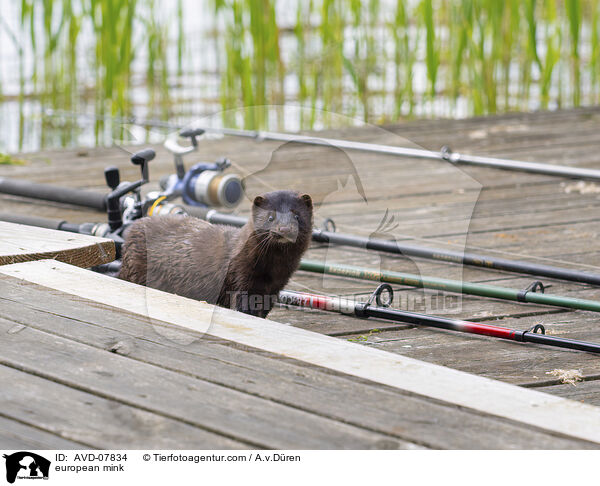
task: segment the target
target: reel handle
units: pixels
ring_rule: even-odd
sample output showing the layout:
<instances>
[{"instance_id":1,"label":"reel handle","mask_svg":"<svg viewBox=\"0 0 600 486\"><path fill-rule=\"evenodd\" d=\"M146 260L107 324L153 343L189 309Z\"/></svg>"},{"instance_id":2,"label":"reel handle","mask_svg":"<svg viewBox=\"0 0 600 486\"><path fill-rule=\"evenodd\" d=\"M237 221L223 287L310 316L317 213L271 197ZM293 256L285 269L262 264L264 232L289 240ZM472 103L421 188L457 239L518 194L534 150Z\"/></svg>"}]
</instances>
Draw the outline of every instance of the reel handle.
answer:
<instances>
[{"instance_id":1,"label":"reel handle","mask_svg":"<svg viewBox=\"0 0 600 486\"><path fill-rule=\"evenodd\" d=\"M109 166L104 169L104 174L106 182L108 186L111 190L115 190L120 183L120 173L118 167L114 166Z\"/></svg>"},{"instance_id":2,"label":"reel handle","mask_svg":"<svg viewBox=\"0 0 600 486\"><path fill-rule=\"evenodd\" d=\"M144 182L148 182L149 178L148 173L148 163L155 158L156 154L153 149L148 148L137 152L132 155L130 161L135 165L140 165L141 167L142 178Z\"/></svg>"},{"instance_id":3,"label":"reel handle","mask_svg":"<svg viewBox=\"0 0 600 486\"><path fill-rule=\"evenodd\" d=\"M197 147L198 142L196 137L200 136L205 133L205 130L200 128L187 128L189 129L184 129L179 132L179 136L183 138L190 138L190 140L193 146Z\"/></svg>"}]
</instances>

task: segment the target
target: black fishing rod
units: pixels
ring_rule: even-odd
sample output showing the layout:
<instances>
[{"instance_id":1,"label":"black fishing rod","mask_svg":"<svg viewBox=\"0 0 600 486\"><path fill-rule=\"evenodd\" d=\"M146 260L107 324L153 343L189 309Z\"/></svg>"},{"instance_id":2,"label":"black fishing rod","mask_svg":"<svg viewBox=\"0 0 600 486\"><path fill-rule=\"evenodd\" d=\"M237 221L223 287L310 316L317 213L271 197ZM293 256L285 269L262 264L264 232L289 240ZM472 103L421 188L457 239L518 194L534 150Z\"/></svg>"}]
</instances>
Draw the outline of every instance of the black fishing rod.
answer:
<instances>
[{"instance_id":1,"label":"black fishing rod","mask_svg":"<svg viewBox=\"0 0 600 486\"><path fill-rule=\"evenodd\" d=\"M446 144L439 152L427 150L344 140L275 132L211 127L197 127L207 132L217 133L223 135L248 138L258 141L266 140L284 142L295 142L308 145L325 146L333 146L343 149L396 156L444 161L455 165L462 164L564 177L600 181L600 170L498 158L493 157L462 154L453 151ZM123 118L89 114L80 114L64 111L46 111L47 116L83 117L99 120L108 120L118 123L157 127L178 130L186 127L155 120L143 120L135 117Z\"/></svg>"},{"instance_id":2,"label":"black fishing rod","mask_svg":"<svg viewBox=\"0 0 600 486\"><path fill-rule=\"evenodd\" d=\"M417 257L437 261L545 277L594 285L600 285L600 274L524 261L507 259L478 254L406 244L391 240L385 240L335 232L335 226L331 220L327 220L326 229L313 229L312 238L315 242L353 247L406 256ZM18 196L29 197L84 206L106 212L107 195L88 190L70 189L52 185L33 183L23 180L0 178L0 192ZM214 224L222 224L240 227L247 223L247 218L225 213L221 213L211 208L172 204L166 197L147 199L142 204L146 215L180 214L184 213L204 219ZM9 221L11 215L1 215L0 220ZM130 202L122 201L126 206Z\"/></svg>"},{"instance_id":3,"label":"black fishing rod","mask_svg":"<svg viewBox=\"0 0 600 486\"><path fill-rule=\"evenodd\" d=\"M173 199L180 198L189 206L234 208L243 200L243 189L240 175L223 173L232 164L228 159L222 158L213 163L205 162L196 163L186 171L181 156L194 150L198 147L197 137L204 131L191 130L181 132L180 136L190 138L191 147L183 147L170 138L164 146L175 155L176 173L160 180L161 189L148 194L146 200L151 200L149 207L159 198L164 215L167 203ZM0 177L0 193L85 207L105 212L108 207L108 195L96 191L63 187L17 179ZM110 189L115 189L110 185L114 179L117 185L121 184L117 167L107 167L105 171L105 177ZM125 207L129 202L121 201Z\"/></svg>"},{"instance_id":4,"label":"black fishing rod","mask_svg":"<svg viewBox=\"0 0 600 486\"><path fill-rule=\"evenodd\" d=\"M302 259L299 266L300 270L316 273L373 281L394 283L413 287L433 289L460 294L466 294L512 301L600 312L600 302L584 299L580 299L544 293L545 287L541 282L537 281L525 289L516 289L477 283L454 280L389 271L381 271L347 265L335 264L328 264L324 262ZM65 225L65 221L0 214L0 220L23 224L33 223L33 225L54 229L60 229L114 239L119 256L123 241L122 234L125 229L134 219L121 220L120 225L116 230L110 225L104 224L84 223L80 225Z\"/></svg>"},{"instance_id":5,"label":"black fishing rod","mask_svg":"<svg viewBox=\"0 0 600 486\"><path fill-rule=\"evenodd\" d=\"M11 178L0 177L0 193L17 196L80 206L102 211L106 211L107 207L107 195L95 191L62 187L46 184Z\"/></svg>"},{"instance_id":6,"label":"black fishing rod","mask_svg":"<svg viewBox=\"0 0 600 486\"><path fill-rule=\"evenodd\" d=\"M396 241L371 238L348 234L336 233L334 225L329 225L328 229L314 229L312 235L312 241L366 249L407 256L412 256L426 259L460 264L497 270L527 274L596 285L600 285L600 274L588 273L581 271L523 261L499 258L471 253L465 253L438 248L433 248L404 244ZM247 222L247 218L217 212L217 211L204 208L189 209L190 214L216 224L223 224L241 227Z\"/></svg>"},{"instance_id":7,"label":"black fishing rod","mask_svg":"<svg viewBox=\"0 0 600 486\"><path fill-rule=\"evenodd\" d=\"M111 190L108 194L102 196L102 207L106 210L107 218L107 223L83 223L79 224L69 223L64 220L52 219L34 216L27 216L10 213L0 214L0 221L15 223L83 234L112 239L115 243L117 257L119 257L124 239L123 231L134 221L144 216L148 210L147 206L153 202L141 198L141 187L149 181L149 162L155 158L155 152L151 149L144 149L133 154L130 159L133 164L140 167L141 179L134 182L121 182L118 167L109 167L104 171L106 181ZM63 188L52 186L45 186L53 189L45 194L51 196L59 193ZM20 184L14 187L30 189L24 184ZM77 194L77 198L82 195L71 191L70 195ZM93 195L97 194L90 191L80 191L81 193L89 192ZM91 196L86 202L92 202ZM183 209L178 212L183 214ZM34 187L40 185L34 183ZM100 210L100 204L96 208ZM101 199L97 199L98 204Z\"/></svg>"},{"instance_id":8,"label":"black fishing rod","mask_svg":"<svg viewBox=\"0 0 600 486\"><path fill-rule=\"evenodd\" d=\"M144 215L179 214L183 212L180 206L168 202L174 197L182 197L186 202L199 206L183 205L184 209L188 214L202 218L212 223L242 226L248 221L244 218L217 212L205 206L210 199L208 193L223 193L219 203L212 201L212 205L234 205L240 202L241 192L237 188L230 201L226 196L232 187L236 188L240 184L234 176L230 175L223 177L219 175L222 170L215 170L215 164L198 164L185 173L181 158L182 154L195 150L198 144L197 138L204 133L203 129L181 131L180 136L189 137L192 143L190 147L185 148L171 142L169 148L175 155L177 173L165 187L163 192L151 193L142 205ZM492 269L533 275L596 285L600 285L600 274L523 261L506 259L478 254L404 244L391 240L385 240L335 232L335 226L329 219L330 225L323 229L314 229L312 235L313 241L324 243L361 248L389 253ZM0 178L0 192L10 194L84 206L103 211L107 210L107 195L92 191L66 188L20 180ZM116 171L118 181L118 170L113 167L104 171L108 183L109 171ZM121 203L122 207L132 204L127 196ZM133 119L122 119L125 121L133 123Z\"/></svg>"},{"instance_id":9,"label":"black fishing rod","mask_svg":"<svg viewBox=\"0 0 600 486\"><path fill-rule=\"evenodd\" d=\"M315 309L349 315L361 318L375 318L411 324L500 338L520 342L533 343L595 353L600 353L600 344L546 335L544 325L538 324L527 330L519 330L488 324L453 319L389 308L393 300L393 290L389 284L381 284L366 302L356 302L345 298L285 290L281 291L278 298L279 304Z\"/></svg>"}]
</instances>

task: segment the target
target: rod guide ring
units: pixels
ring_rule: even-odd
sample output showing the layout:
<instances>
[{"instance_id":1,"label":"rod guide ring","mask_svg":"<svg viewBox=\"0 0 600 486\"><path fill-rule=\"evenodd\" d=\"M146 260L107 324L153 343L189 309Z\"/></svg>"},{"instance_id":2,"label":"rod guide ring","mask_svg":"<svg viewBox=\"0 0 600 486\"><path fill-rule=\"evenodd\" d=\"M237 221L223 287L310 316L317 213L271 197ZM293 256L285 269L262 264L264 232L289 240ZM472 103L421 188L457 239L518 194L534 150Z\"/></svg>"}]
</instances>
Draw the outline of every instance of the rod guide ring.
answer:
<instances>
[{"instance_id":1,"label":"rod guide ring","mask_svg":"<svg viewBox=\"0 0 600 486\"><path fill-rule=\"evenodd\" d=\"M393 290L390 284L385 283L379 285L376 289L371 295L365 304L365 307L371 305L374 300L378 307L390 307L393 301Z\"/></svg>"}]
</instances>

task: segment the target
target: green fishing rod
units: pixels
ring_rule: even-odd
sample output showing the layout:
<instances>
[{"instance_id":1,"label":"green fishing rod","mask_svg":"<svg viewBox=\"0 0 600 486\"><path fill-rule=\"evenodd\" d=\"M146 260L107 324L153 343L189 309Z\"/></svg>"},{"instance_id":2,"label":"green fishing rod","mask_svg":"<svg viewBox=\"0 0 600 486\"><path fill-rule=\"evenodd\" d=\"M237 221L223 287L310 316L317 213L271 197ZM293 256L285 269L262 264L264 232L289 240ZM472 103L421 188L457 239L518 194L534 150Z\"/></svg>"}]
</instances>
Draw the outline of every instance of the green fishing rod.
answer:
<instances>
[{"instance_id":1,"label":"green fishing rod","mask_svg":"<svg viewBox=\"0 0 600 486\"><path fill-rule=\"evenodd\" d=\"M548 294L544 293L545 286L539 281L534 282L528 287L522 290L490 285L403 273L393 271L369 269L356 266L339 264L327 264L321 261L302 259L299 269L310 272L351 278L356 279L390 283L420 288L432 289L455 293L466 294L512 301L545 305L600 312L600 302Z\"/></svg>"},{"instance_id":2,"label":"green fishing rod","mask_svg":"<svg viewBox=\"0 0 600 486\"><path fill-rule=\"evenodd\" d=\"M497 286L403 273L392 271L382 271L349 265L337 264L327 264L321 261L302 259L298 269L310 272L371 281L391 283L413 287L432 289L461 294L466 294L512 301L600 312L600 302L554 295L544 293L545 287L541 282L535 281L528 287L522 290ZM29 217L18 215L0 215L0 220L23 224L90 234L91 224L75 225L65 225L65 221L36 217ZM91 233L100 236L111 237L110 231L101 234Z\"/></svg>"},{"instance_id":3,"label":"green fishing rod","mask_svg":"<svg viewBox=\"0 0 600 486\"><path fill-rule=\"evenodd\" d=\"M600 302L548 294L544 293L545 287L541 282L535 281L528 287L522 290L497 286L403 273L392 271L382 271L349 265L337 264L326 264L326 262L303 259L298 269L310 272L371 281L391 283L419 288L424 288L462 294L466 294L512 301L591 311L600 312ZM65 226L65 221L34 217L27 217L19 215L0 215L0 219L17 223L89 234L88 228L89 224Z\"/></svg>"}]
</instances>

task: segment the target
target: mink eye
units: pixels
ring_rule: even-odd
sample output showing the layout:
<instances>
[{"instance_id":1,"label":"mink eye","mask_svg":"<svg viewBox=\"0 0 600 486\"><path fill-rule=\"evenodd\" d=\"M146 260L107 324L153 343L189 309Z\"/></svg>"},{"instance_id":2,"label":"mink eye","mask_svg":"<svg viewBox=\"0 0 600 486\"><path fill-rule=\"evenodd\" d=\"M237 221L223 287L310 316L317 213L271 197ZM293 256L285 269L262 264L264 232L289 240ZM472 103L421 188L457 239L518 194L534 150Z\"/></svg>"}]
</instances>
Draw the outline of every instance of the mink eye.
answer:
<instances>
[{"instance_id":1,"label":"mink eye","mask_svg":"<svg viewBox=\"0 0 600 486\"><path fill-rule=\"evenodd\" d=\"M273 222L274 220L275 219L273 214L270 214L268 218L269 223L270 222Z\"/></svg>"},{"instance_id":2,"label":"mink eye","mask_svg":"<svg viewBox=\"0 0 600 486\"><path fill-rule=\"evenodd\" d=\"M294 214L294 218L298 221L299 219L299 215L298 214Z\"/></svg>"}]
</instances>

